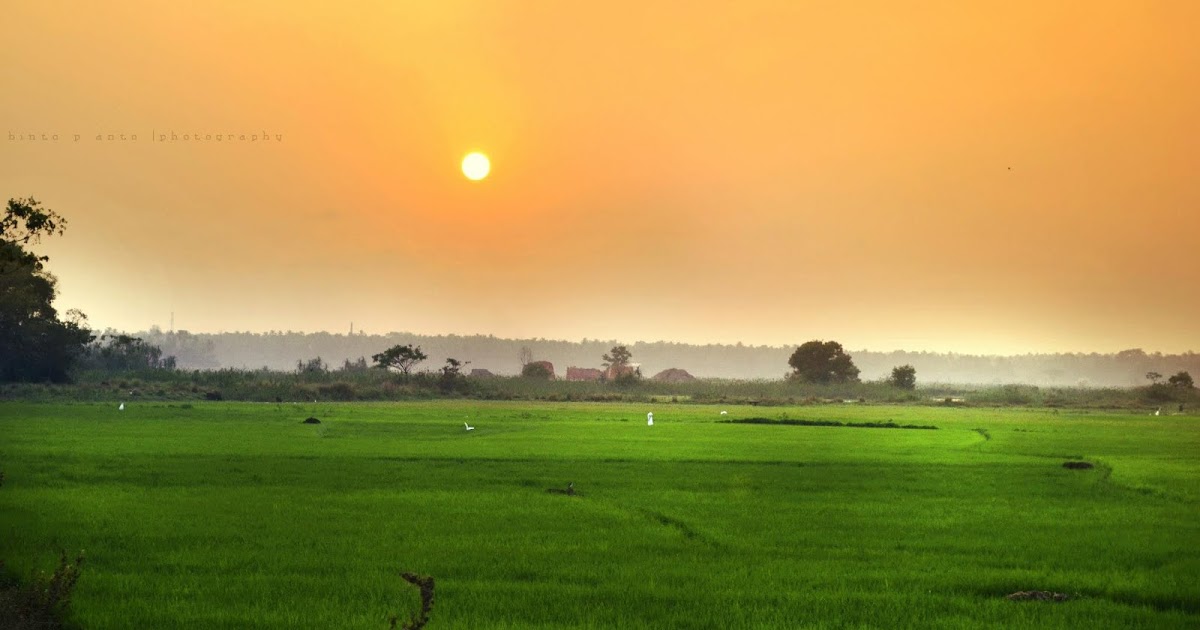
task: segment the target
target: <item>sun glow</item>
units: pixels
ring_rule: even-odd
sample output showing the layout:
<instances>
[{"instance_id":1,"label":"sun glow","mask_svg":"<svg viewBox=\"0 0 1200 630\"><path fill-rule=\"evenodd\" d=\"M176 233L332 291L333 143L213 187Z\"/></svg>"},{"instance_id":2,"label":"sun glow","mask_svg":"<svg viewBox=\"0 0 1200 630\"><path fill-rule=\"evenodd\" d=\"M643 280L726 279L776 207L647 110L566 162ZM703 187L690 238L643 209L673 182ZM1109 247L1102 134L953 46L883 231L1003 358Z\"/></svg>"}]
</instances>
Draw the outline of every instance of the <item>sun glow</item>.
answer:
<instances>
[{"instance_id":1,"label":"sun glow","mask_svg":"<svg viewBox=\"0 0 1200 630\"><path fill-rule=\"evenodd\" d=\"M485 154L477 152L473 152L468 154L463 158L461 166L463 174L469 179L473 181L478 181L484 179L490 173L490 160Z\"/></svg>"}]
</instances>

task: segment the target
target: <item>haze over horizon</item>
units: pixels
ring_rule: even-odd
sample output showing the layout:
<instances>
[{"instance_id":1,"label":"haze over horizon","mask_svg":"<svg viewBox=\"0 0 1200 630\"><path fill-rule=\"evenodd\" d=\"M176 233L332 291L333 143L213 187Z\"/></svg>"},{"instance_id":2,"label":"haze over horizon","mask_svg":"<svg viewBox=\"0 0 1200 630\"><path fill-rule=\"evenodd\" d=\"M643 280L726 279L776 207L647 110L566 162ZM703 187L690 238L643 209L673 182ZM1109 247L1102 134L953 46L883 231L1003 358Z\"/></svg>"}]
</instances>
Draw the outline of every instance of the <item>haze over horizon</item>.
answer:
<instances>
[{"instance_id":1,"label":"haze over horizon","mask_svg":"<svg viewBox=\"0 0 1200 630\"><path fill-rule=\"evenodd\" d=\"M268 0L191 7L125 0L100 6L18 2L6 6L10 28L0 84L0 195L36 198L68 218L67 233L36 246L59 281L58 308L84 310L93 327L138 331L156 325L194 332L360 330L530 338L784 345L831 338L849 349L930 351L978 354L1200 350L1200 262L1194 241L1200 232L1200 47L1194 38L1200 3L1100 1L1072 7L1033 2L695 3L686 14L665 3L621 1L600 6L527 2L366 3L355 8L303 6ZM492 171L479 182L466 180L458 164L470 150L488 154Z\"/></svg>"}]
</instances>

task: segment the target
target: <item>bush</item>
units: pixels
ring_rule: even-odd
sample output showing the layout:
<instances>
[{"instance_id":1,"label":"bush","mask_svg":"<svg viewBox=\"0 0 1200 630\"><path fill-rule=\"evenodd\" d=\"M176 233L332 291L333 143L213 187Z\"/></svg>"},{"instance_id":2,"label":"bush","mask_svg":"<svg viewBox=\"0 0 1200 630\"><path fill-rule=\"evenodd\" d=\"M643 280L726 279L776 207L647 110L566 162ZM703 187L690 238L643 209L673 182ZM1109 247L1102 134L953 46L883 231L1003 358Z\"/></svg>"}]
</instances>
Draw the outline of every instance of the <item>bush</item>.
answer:
<instances>
[{"instance_id":1,"label":"bush","mask_svg":"<svg viewBox=\"0 0 1200 630\"><path fill-rule=\"evenodd\" d=\"M338 382L325 385L321 385L316 389L322 398L339 401L352 401L356 399L356 393L353 385L346 382Z\"/></svg>"},{"instance_id":2,"label":"bush","mask_svg":"<svg viewBox=\"0 0 1200 630\"><path fill-rule=\"evenodd\" d=\"M522 370L522 377L545 380L550 380L554 378L553 368L546 362L539 361L526 364Z\"/></svg>"},{"instance_id":3,"label":"bush","mask_svg":"<svg viewBox=\"0 0 1200 630\"><path fill-rule=\"evenodd\" d=\"M1027 405L1031 404L1040 397L1039 387L1023 385L1004 385L992 390L986 390L977 394L976 398L984 402L989 402L1007 405Z\"/></svg>"},{"instance_id":4,"label":"bush","mask_svg":"<svg viewBox=\"0 0 1200 630\"><path fill-rule=\"evenodd\" d=\"M71 564L63 550L58 566L49 576L44 572L33 574L26 586L7 576L0 582L0 623L4 628L19 629L51 629L64 627L63 622L67 614L71 595L79 576L84 557L82 551ZM0 561L0 571L4 567Z\"/></svg>"},{"instance_id":5,"label":"bush","mask_svg":"<svg viewBox=\"0 0 1200 630\"><path fill-rule=\"evenodd\" d=\"M1162 383L1155 383L1142 389L1144 398L1148 401L1155 403L1170 402L1175 400L1180 390L1176 387Z\"/></svg>"},{"instance_id":6,"label":"bush","mask_svg":"<svg viewBox=\"0 0 1200 630\"><path fill-rule=\"evenodd\" d=\"M616 385L624 387L634 385L638 383L643 379L639 369L636 370L624 371L617 375L613 381Z\"/></svg>"}]
</instances>

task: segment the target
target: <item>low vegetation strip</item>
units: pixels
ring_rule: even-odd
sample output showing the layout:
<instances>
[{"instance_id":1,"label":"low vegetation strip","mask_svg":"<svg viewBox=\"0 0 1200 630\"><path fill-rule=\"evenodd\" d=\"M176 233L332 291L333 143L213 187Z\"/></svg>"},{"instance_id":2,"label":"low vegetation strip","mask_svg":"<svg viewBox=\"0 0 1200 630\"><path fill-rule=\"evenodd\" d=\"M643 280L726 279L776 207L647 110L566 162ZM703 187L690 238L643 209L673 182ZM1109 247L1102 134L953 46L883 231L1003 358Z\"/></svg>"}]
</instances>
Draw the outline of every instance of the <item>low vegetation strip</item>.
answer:
<instances>
[{"instance_id":1,"label":"low vegetation strip","mask_svg":"<svg viewBox=\"0 0 1200 630\"><path fill-rule=\"evenodd\" d=\"M938 426L928 425L898 424L892 421L878 422L849 423L832 420L779 419L774 419L758 417L732 419L721 421L726 423L747 424L788 425L869 428L938 430Z\"/></svg>"}]
</instances>

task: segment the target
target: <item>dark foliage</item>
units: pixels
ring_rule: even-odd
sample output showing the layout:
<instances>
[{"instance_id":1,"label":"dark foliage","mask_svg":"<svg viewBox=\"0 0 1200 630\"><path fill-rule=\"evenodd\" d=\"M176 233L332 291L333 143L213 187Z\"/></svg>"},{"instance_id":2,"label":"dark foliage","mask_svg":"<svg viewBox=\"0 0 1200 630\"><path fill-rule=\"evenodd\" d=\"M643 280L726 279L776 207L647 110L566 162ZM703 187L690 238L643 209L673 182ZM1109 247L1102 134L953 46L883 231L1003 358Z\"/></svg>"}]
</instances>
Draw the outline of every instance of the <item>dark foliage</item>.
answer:
<instances>
[{"instance_id":1,"label":"dark foliage","mask_svg":"<svg viewBox=\"0 0 1200 630\"><path fill-rule=\"evenodd\" d=\"M41 237L55 234L62 235L65 231L67 220L53 210L42 207L41 203L32 198L21 199L9 199L3 218L0 216L0 238L8 242L20 245L40 242ZM35 257L31 254L27 254L32 260L45 261L46 257Z\"/></svg>"},{"instance_id":2,"label":"dark foliage","mask_svg":"<svg viewBox=\"0 0 1200 630\"><path fill-rule=\"evenodd\" d=\"M338 381L333 383L317 385L317 393L321 399L345 402L353 401L357 398L355 389L352 383Z\"/></svg>"},{"instance_id":3,"label":"dark foliage","mask_svg":"<svg viewBox=\"0 0 1200 630\"><path fill-rule=\"evenodd\" d=\"M26 585L8 576L0 579L0 629L9 630L56 629L64 627L64 620L68 612L71 595L79 577L84 558L82 551L72 563L64 550L58 565L51 574L34 572ZM0 562L0 571L4 563Z\"/></svg>"},{"instance_id":4,"label":"dark foliage","mask_svg":"<svg viewBox=\"0 0 1200 630\"><path fill-rule=\"evenodd\" d=\"M931 425L901 425L890 421L882 423L876 422L854 423L847 423L831 420L776 419L756 417L755 418L733 419L721 421L727 423L808 426L845 427L864 428L909 429L937 430L938 427Z\"/></svg>"},{"instance_id":5,"label":"dark foliage","mask_svg":"<svg viewBox=\"0 0 1200 630\"><path fill-rule=\"evenodd\" d=\"M296 369L297 373L321 373L328 372L329 368L328 364L324 362L320 356L305 361L303 360L298 360Z\"/></svg>"},{"instance_id":6,"label":"dark foliage","mask_svg":"<svg viewBox=\"0 0 1200 630\"><path fill-rule=\"evenodd\" d=\"M643 377L640 368L629 369L627 365L626 368L618 371L616 375L612 380L616 385L626 387L640 383Z\"/></svg>"},{"instance_id":7,"label":"dark foliage","mask_svg":"<svg viewBox=\"0 0 1200 630\"><path fill-rule=\"evenodd\" d=\"M378 367L386 369L394 368L400 371L404 376L408 376L415 365L427 359L427 355L421 351L420 346L406 345L397 345L390 348L381 353L371 356Z\"/></svg>"},{"instance_id":8,"label":"dark foliage","mask_svg":"<svg viewBox=\"0 0 1200 630\"><path fill-rule=\"evenodd\" d=\"M625 367L630 361L633 355L625 345L612 347L611 354L606 353L602 356L603 364L606 368L617 367Z\"/></svg>"},{"instance_id":9,"label":"dark foliage","mask_svg":"<svg viewBox=\"0 0 1200 630\"><path fill-rule=\"evenodd\" d=\"M914 390L916 386L916 371L914 367L910 365L904 365L893 368L890 378L888 379L888 383L897 388L909 390Z\"/></svg>"},{"instance_id":10,"label":"dark foliage","mask_svg":"<svg viewBox=\"0 0 1200 630\"><path fill-rule=\"evenodd\" d=\"M114 372L162 369L174 369L176 365L175 357L171 356L164 357L160 347L146 342L141 338L119 333L107 332L86 347L78 363L79 368L85 370L96 370Z\"/></svg>"},{"instance_id":11,"label":"dark foliage","mask_svg":"<svg viewBox=\"0 0 1200 630\"><path fill-rule=\"evenodd\" d=\"M360 357L352 362L349 358L345 358L341 371L352 373L361 373L365 372L369 369L365 357Z\"/></svg>"},{"instance_id":12,"label":"dark foliage","mask_svg":"<svg viewBox=\"0 0 1200 630\"><path fill-rule=\"evenodd\" d=\"M32 199L10 199L0 223L0 382L17 381L38 381L65 382L69 380L69 372L92 338L82 313L71 311L64 322L53 305L57 294L56 279L42 268L48 258L25 250L26 244L39 242L42 235L62 234L66 221L52 210L42 208L39 202Z\"/></svg>"},{"instance_id":13,"label":"dark foliage","mask_svg":"<svg viewBox=\"0 0 1200 630\"><path fill-rule=\"evenodd\" d=\"M1190 389L1195 387L1193 378L1188 371L1180 371L1168 379L1168 384L1175 387Z\"/></svg>"},{"instance_id":14,"label":"dark foliage","mask_svg":"<svg viewBox=\"0 0 1200 630\"><path fill-rule=\"evenodd\" d=\"M850 356L846 354L840 343L833 341L824 342L816 340L803 343L790 357L788 363L794 370L790 378L804 382L825 384L854 382L858 381L859 370L854 364Z\"/></svg>"},{"instance_id":15,"label":"dark foliage","mask_svg":"<svg viewBox=\"0 0 1200 630\"><path fill-rule=\"evenodd\" d=\"M463 367L471 362L462 362L452 358L447 358L446 363L440 370L438 380L439 388L444 392L452 392L468 389L468 384L466 378L462 373Z\"/></svg>"},{"instance_id":16,"label":"dark foliage","mask_svg":"<svg viewBox=\"0 0 1200 630\"><path fill-rule=\"evenodd\" d=\"M1187 388L1159 382L1152 384L1141 389L1145 400L1152 403L1159 403L1174 402L1186 398L1189 392L1193 388Z\"/></svg>"}]
</instances>

